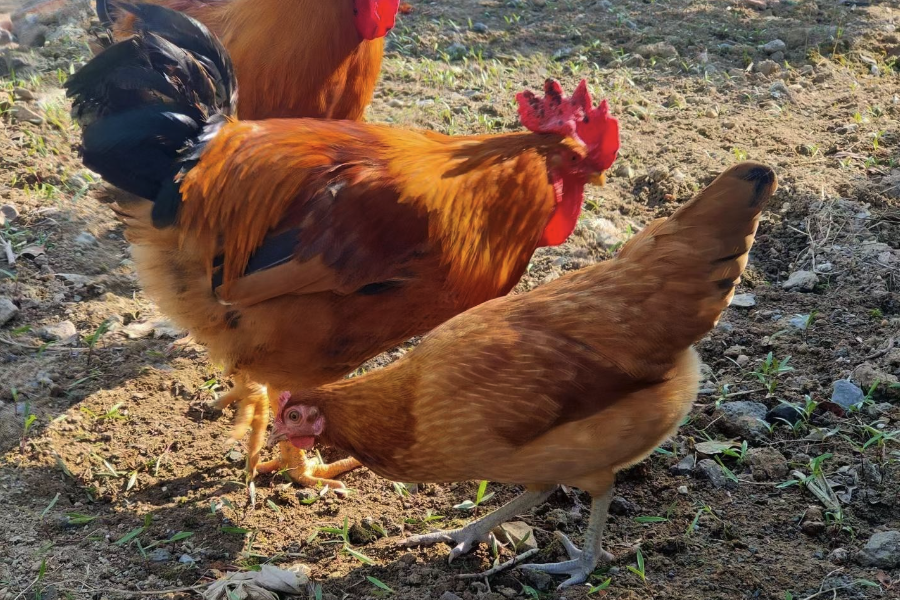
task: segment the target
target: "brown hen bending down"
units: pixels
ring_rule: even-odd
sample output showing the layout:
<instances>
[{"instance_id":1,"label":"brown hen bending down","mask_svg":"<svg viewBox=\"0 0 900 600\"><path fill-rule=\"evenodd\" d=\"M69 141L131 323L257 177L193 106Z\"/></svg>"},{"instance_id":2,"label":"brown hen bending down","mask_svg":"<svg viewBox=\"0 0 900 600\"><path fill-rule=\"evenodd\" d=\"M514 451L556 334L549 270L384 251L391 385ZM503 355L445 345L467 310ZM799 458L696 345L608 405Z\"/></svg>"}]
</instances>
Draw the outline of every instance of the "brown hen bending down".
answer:
<instances>
[{"instance_id":1,"label":"brown hen bending down","mask_svg":"<svg viewBox=\"0 0 900 600\"><path fill-rule=\"evenodd\" d=\"M438 327L414 350L388 368L364 376L312 390L292 390L281 395L272 438L307 448L317 437L348 452L379 475L395 481L447 482L476 479L525 484L527 492L507 505L461 529L416 536L406 541L409 545L451 542L450 560L486 539L495 526L545 500L559 483L582 489L594 498L583 551L561 536L571 561L528 568L569 575L563 586L585 581L601 558L611 558L600 544L616 472L643 459L678 427L697 395L700 363L692 345L712 329L729 303L745 267L761 213L777 186L773 170L758 163L742 163L721 174L709 187L667 219L655 221L627 243L615 259L560 278L527 294L497 299L478 306Z\"/></svg>"}]
</instances>

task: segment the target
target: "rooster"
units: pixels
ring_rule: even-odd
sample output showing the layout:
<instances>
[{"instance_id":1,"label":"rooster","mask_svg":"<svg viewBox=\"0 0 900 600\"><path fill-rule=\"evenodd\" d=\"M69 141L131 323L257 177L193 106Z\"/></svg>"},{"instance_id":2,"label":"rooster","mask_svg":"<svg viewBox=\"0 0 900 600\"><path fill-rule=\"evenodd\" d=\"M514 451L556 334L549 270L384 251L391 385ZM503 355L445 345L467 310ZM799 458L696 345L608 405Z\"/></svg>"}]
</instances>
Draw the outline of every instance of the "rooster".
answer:
<instances>
[{"instance_id":1,"label":"rooster","mask_svg":"<svg viewBox=\"0 0 900 600\"><path fill-rule=\"evenodd\" d=\"M528 92L519 95L521 119L532 133L455 137L372 124L305 119L249 121L234 119L235 82L227 52L203 25L187 16L153 4L123 7L139 17L139 35L111 46L70 78L65 87L82 126L82 162L114 185L144 200L118 205L144 289L170 317L183 326L235 375L236 386L219 400L220 408L239 400L234 437L239 440L250 426L249 473L286 469L297 483L343 486L332 478L359 463L351 459L331 466L311 464L287 442L278 461L258 463L269 419L268 389L305 388L336 381L372 357L484 301L506 294L516 285L537 247L562 244L576 226L587 182L599 182L618 154L618 125L605 102L595 108L584 81L568 99L557 82L547 82L545 98Z\"/></svg>"},{"instance_id":2,"label":"rooster","mask_svg":"<svg viewBox=\"0 0 900 600\"><path fill-rule=\"evenodd\" d=\"M204 23L224 44L234 61L237 78L241 83L240 116L245 119L260 119L284 117L297 118L306 117L360 120L372 98L382 62L385 35L394 27L400 0L195 0L153 0L155 4L182 11ZM96 0L96 9L102 23L113 30L114 38L122 39L135 32L135 13L125 10L117 0ZM146 27L154 29L156 24L150 23Z\"/></svg>"},{"instance_id":3,"label":"rooster","mask_svg":"<svg viewBox=\"0 0 900 600\"><path fill-rule=\"evenodd\" d=\"M710 186L668 218L653 222L625 245L616 258L560 278L529 293L492 300L455 317L430 333L417 348L383 370L312 390L291 390L280 394L271 441L287 441L300 448L310 447L317 438L351 454L380 476L396 481L449 482L472 479L525 484L527 492L494 512L462 528L416 536L406 540L406 545L453 544L450 561L485 540L496 526L546 500L560 483L588 491L594 498L583 550L560 534L571 560L528 567L569 577L560 587L584 582L601 559L612 559L601 543L616 472L643 459L679 426L697 395L701 361L692 346L716 325L745 269L761 213L778 185L772 169L759 163L742 163L721 174Z\"/></svg>"}]
</instances>

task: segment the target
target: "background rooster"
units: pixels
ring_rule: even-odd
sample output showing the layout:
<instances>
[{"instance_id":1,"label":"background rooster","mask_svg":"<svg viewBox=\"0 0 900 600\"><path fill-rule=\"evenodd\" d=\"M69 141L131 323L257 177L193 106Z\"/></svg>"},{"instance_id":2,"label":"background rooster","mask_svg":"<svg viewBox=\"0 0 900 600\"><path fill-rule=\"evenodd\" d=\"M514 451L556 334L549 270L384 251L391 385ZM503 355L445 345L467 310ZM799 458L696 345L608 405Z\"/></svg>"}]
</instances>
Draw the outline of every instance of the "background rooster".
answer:
<instances>
[{"instance_id":1,"label":"background rooster","mask_svg":"<svg viewBox=\"0 0 900 600\"><path fill-rule=\"evenodd\" d=\"M261 119L277 117L309 117L360 120L371 100L381 67L385 35L393 28L400 0L201 0L153 0L153 3L186 13L203 23L220 39L230 54L241 89L239 104L240 117L247 119ZM122 39L135 32L134 14L121 8L116 0L96 0L96 8L102 22L113 29L116 38ZM156 23L147 23L152 31Z\"/></svg>"},{"instance_id":2,"label":"background rooster","mask_svg":"<svg viewBox=\"0 0 900 600\"><path fill-rule=\"evenodd\" d=\"M732 167L667 220L656 221L630 240L615 259L562 277L527 294L500 298L472 309L437 328L414 350L384 370L317 389L282 393L272 439L310 448L317 436L350 453L380 475L394 481L447 482L474 479L526 484L528 492L501 508L461 529L415 536L406 541L409 546L447 541L455 546L449 560L485 541L494 528L547 499L559 483L585 489L594 499L583 551L560 534L571 561L528 567L570 577L560 587L585 582L600 558L611 559L601 543L616 472L645 458L677 428L698 395L700 360L691 346L711 330L730 301L745 266L762 210L777 187L773 170L761 164L745 163Z\"/></svg>"},{"instance_id":3,"label":"background rooster","mask_svg":"<svg viewBox=\"0 0 900 600\"><path fill-rule=\"evenodd\" d=\"M66 83L83 130L83 162L111 183L146 200L119 205L142 283L161 308L209 347L212 357L235 371L237 386L221 400L222 406L241 398L235 437L252 427L248 468L265 472L286 467L294 479L309 484L330 477L358 463L352 460L330 467L306 465L289 443L282 444L282 460L257 465L268 419L266 389L298 389L335 381L373 356L473 306L511 291L537 247L562 243L574 229L581 209L585 184L601 179L618 154L618 125L604 102L595 109L584 81L570 100L555 82L547 83L545 99L526 92L519 96L521 120L533 132L488 136L454 137L369 124L304 119L255 121L233 120L235 84L228 54L204 26L181 14L152 4L126 8L138 17L139 37L119 42L96 57Z\"/></svg>"}]
</instances>

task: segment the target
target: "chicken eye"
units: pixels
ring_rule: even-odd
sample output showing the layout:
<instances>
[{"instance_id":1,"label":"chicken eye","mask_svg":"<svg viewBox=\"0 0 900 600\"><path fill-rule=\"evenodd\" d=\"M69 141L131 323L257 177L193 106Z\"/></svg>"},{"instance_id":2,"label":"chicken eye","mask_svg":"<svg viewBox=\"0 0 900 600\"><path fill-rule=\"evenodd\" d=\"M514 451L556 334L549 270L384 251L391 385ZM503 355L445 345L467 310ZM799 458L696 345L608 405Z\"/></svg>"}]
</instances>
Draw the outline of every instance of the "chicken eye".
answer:
<instances>
[{"instance_id":1,"label":"chicken eye","mask_svg":"<svg viewBox=\"0 0 900 600\"><path fill-rule=\"evenodd\" d=\"M299 411L295 410L293 410L288 413L288 419L292 422L296 422L300 420L300 415Z\"/></svg>"}]
</instances>

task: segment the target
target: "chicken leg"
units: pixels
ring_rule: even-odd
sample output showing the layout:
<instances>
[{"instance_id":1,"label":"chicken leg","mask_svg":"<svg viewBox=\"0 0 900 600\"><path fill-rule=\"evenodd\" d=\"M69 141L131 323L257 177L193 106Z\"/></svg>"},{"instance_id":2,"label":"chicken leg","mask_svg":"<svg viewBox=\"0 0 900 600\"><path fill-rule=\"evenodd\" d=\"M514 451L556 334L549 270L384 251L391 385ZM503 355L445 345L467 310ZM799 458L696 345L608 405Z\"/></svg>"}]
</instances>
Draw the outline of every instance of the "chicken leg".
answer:
<instances>
[{"instance_id":1,"label":"chicken leg","mask_svg":"<svg viewBox=\"0 0 900 600\"><path fill-rule=\"evenodd\" d=\"M585 547L583 551L579 549L561 532L556 532L556 536L560 539L571 560L557 563L522 565L522 568L546 572L552 574L565 574L571 576L557 588L561 589L585 582L597 566L598 560L612 561L614 556L602 549L602 538L613 490L612 486L602 496L593 498L588 527L585 533Z\"/></svg>"},{"instance_id":2,"label":"chicken leg","mask_svg":"<svg viewBox=\"0 0 900 600\"><path fill-rule=\"evenodd\" d=\"M400 543L406 547L415 546L431 545L441 542L452 543L456 544L450 552L448 561L452 563L455 558L470 551L480 543L488 542L492 529L523 512L546 501L555 492L556 487L539 491L527 491L503 506L479 519L460 529L440 531L410 537Z\"/></svg>"},{"instance_id":3,"label":"chicken leg","mask_svg":"<svg viewBox=\"0 0 900 600\"><path fill-rule=\"evenodd\" d=\"M235 373L236 384L233 389L213 402L214 406L221 410L236 402L238 404L234 427L230 438L232 442L239 440L250 430L250 439L248 444L247 467L248 475L252 478L258 473L264 474L285 471L292 481L304 486L313 487L327 486L337 489L346 488L345 484L333 478L347 471L360 467L361 463L352 457L329 464L323 464L317 459L307 457L304 451L296 449L289 442L279 443L280 458L260 463L260 455L266 439L266 431L268 426L270 405L266 387L252 381L240 373Z\"/></svg>"}]
</instances>

